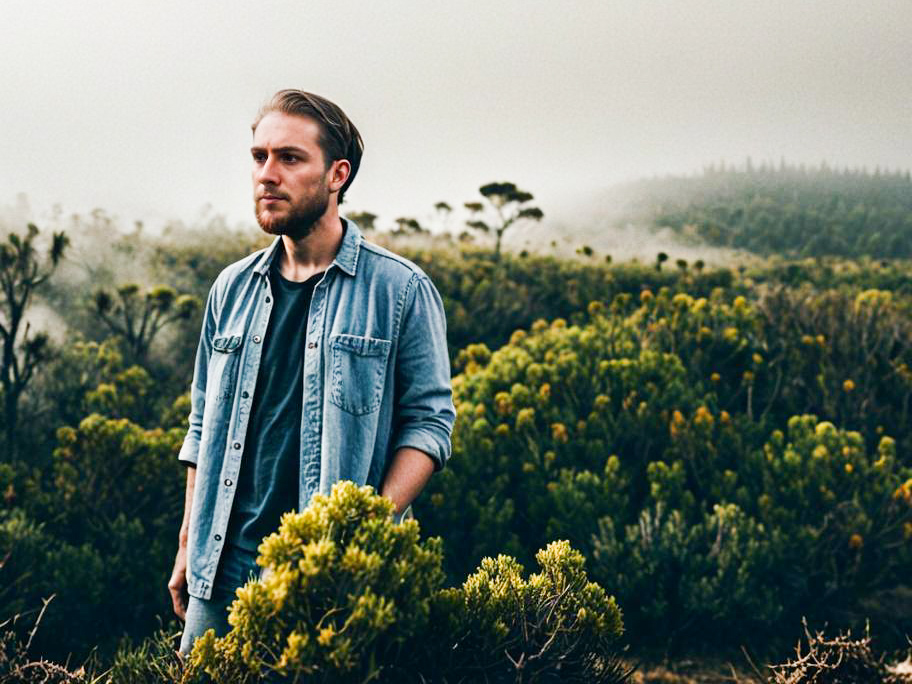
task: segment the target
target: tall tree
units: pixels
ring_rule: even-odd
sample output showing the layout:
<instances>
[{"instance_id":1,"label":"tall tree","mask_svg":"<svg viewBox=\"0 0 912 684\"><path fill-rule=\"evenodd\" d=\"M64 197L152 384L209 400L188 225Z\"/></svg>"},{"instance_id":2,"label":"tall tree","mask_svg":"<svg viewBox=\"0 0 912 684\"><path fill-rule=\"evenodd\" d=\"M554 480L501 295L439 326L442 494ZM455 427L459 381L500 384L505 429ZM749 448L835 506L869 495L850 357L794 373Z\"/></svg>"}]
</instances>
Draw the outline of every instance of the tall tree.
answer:
<instances>
[{"instance_id":1,"label":"tall tree","mask_svg":"<svg viewBox=\"0 0 912 684\"><path fill-rule=\"evenodd\" d=\"M529 220L540 221L543 217L543 212L539 208L525 205L534 198L531 193L518 189L515 184L508 182L493 182L480 187L480 192L493 210L495 220L490 222L480 218L485 209L484 203L476 202L468 202L463 205L476 217L467 221L465 225L483 232L495 234L495 259L500 260L501 242L503 234L516 222L522 220Z\"/></svg>"},{"instance_id":2,"label":"tall tree","mask_svg":"<svg viewBox=\"0 0 912 684\"><path fill-rule=\"evenodd\" d=\"M40 231L34 224L29 223L25 234L10 233L6 242L0 243L0 342L3 346L0 361L0 385L3 389L4 423L7 459L15 462L17 455L17 431L19 403L37 368L50 358L49 336L44 332L32 333L30 324L25 318L30 301L36 289L49 278L62 259L69 241L64 232L54 233L46 257L41 256L34 243Z\"/></svg>"}]
</instances>

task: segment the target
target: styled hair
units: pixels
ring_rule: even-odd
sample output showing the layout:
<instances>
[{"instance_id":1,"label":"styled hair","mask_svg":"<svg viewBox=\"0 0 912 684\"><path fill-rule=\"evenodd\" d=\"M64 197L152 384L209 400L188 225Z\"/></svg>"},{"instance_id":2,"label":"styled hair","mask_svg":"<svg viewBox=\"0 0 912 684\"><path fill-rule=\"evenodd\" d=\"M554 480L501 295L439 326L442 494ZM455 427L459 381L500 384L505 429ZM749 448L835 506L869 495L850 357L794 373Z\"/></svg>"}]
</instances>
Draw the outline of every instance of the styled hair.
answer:
<instances>
[{"instance_id":1,"label":"styled hair","mask_svg":"<svg viewBox=\"0 0 912 684\"><path fill-rule=\"evenodd\" d=\"M276 112L309 118L317 123L320 131L318 141L325 160L326 170L335 161L344 159L349 162L351 170L348 178L338 194L338 204L343 202L344 194L353 181L359 168L363 149L363 141L357 129L340 107L323 97L303 91L291 89L284 89L276 93L260 110L252 126L254 132L263 117L272 112Z\"/></svg>"}]
</instances>

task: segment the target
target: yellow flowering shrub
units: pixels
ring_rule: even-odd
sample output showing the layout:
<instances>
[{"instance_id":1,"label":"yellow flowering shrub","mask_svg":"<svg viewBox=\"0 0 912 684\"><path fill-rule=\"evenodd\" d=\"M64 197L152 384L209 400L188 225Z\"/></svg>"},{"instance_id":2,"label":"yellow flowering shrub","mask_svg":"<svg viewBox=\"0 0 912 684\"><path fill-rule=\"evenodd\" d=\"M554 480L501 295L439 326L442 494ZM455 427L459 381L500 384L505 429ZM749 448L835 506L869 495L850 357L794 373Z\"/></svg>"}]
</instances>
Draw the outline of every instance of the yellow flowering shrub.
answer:
<instances>
[{"instance_id":1,"label":"yellow flowering shrub","mask_svg":"<svg viewBox=\"0 0 912 684\"><path fill-rule=\"evenodd\" d=\"M465 681L464 676L485 677L487 681L514 681L523 661L533 655L538 659L535 674L523 675L523 681L616 682L622 681L617 644L623 630L620 609L604 589L586 577L583 556L565 541L553 543L536 555L541 571L525 579L523 567L509 555L483 559L480 567L460 586L444 590L440 538L420 540L417 521L392 522L393 503L367 488L344 482L334 486L331 496L316 496L306 511L284 515L279 530L261 543L258 561L265 575L239 588L229 616L230 632L220 639L211 630L196 641L183 674L183 684L207 681L228 684L265 681L294 681L348 683L372 681L380 683Z\"/></svg>"},{"instance_id":2,"label":"yellow flowering shrub","mask_svg":"<svg viewBox=\"0 0 912 684\"><path fill-rule=\"evenodd\" d=\"M831 355L844 349L844 338L833 321L837 310L825 301L813 304L812 315L827 323L821 329L796 323L794 301L780 301L775 292L762 302L718 288L707 297L695 297L660 287L637 299L619 293L608 307L589 307L584 318L571 316L552 325L542 323L492 354L485 364L457 378L456 400L483 410L488 422L508 425L492 444L487 433L473 428L473 414L457 416L452 461L428 486L463 504L449 507L416 506L425 527L445 538L448 574L459 577L481 558L504 549L527 564L535 551L557 536L569 539L591 560L603 549L593 570L597 580L616 587L620 572L630 581L620 583L619 594L637 638L659 641L672 632L680 639L714 636L725 642L763 631L773 633L778 620L793 619L801 604L815 604L818 588L838 583L849 605L861 592L889 586L911 562L905 532L909 510L888 502L905 502L903 464L895 442L871 442L870 413L894 411L898 427L904 424L896 402L862 406L870 387L883 386L862 363L852 366L853 390L847 392L844 360ZM649 511L661 529L668 529L667 545L636 553ZM668 593L654 600L642 592L661 576ZM724 555L714 544L721 530L734 536ZM793 411L798 407L820 407L824 421ZM882 358L894 363L898 349L883 348ZM866 540L861 548L848 545L854 533ZM514 413L502 415L509 395ZM817 579L795 583L794 573ZM734 591L735 577L750 589ZM708 587L725 587L713 598ZM698 563L693 554L709 555Z\"/></svg>"},{"instance_id":3,"label":"yellow flowering shrub","mask_svg":"<svg viewBox=\"0 0 912 684\"><path fill-rule=\"evenodd\" d=\"M604 683L626 681L624 669L618 658L618 641L623 629L620 609L603 588L589 580L584 569L584 557L564 540L550 544L535 555L540 571L525 578L523 568L514 558L504 555L484 558L476 571L459 587L442 592L438 606L445 607L449 633L461 636L451 649L441 649L436 675L446 673L447 681L532 682L554 682Z\"/></svg>"},{"instance_id":4,"label":"yellow flowering shrub","mask_svg":"<svg viewBox=\"0 0 912 684\"><path fill-rule=\"evenodd\" d=\"M232 629L224 638L216 638L212 630L195 642L185 681L196 681L204 672L216 682L255 682L269 676L327 682L360 682L389 675L388 668L396 664L399 650L428 627L431 595L443 582L440 539L419 540L418 523L411 519L397 525L392 522L393 503L374 494L371 488L347 483L336 484L330 497L318 495L304 512L284 514L279 530L262 541L257 563L267 570L266 576L239 589L228 619Z\"/></svg>"}]
</instances>

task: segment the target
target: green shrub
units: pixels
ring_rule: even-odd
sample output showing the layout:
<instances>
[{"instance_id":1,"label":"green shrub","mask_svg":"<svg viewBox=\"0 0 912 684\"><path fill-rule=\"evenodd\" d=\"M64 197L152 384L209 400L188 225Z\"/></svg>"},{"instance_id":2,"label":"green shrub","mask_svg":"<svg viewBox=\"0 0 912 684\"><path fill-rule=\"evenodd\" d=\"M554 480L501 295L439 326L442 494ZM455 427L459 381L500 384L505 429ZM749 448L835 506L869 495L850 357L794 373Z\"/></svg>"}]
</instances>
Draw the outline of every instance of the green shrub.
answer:
<instances>
[{"instance_id":1,"label":"green shrub","mask_svg":"<svg viewBox=\"0 0 912 684\"><path fill-rule=\"evenodd\" d=\"M590 301L610 302L618 293L639 293L644 287L657 290L661 287L685 288L694 293L708 295L714 287L732 285L732 274L727 268L696 274L658 272L652 268L636 264L608 266L546 256L520 256L504 253L498 262L489 251L468 248L457 251L442 249L427 250L399 249L393 243L392 248L413 260L428 273L441 295L447 314L447 336L452 358L457 369L462 367L456 358L460 349L479 343L497 347L507 342L514 330L529 327L537 319L571 318L583 312Z\"/></svg>"},{"instance_id":2,"label":"green shrub","mask_svg":"<svg viewBox=\"0 0 912 684\"><path fill-rule=\"evenodd\" d=\"M102 674L97 675L104 684L160 684L180 681L183 671L183 664L177 652L176 635L168 631L161 629L135 646L128 641L122 644L115 655L111 667Z\"/></svg>"},{"instance_id":3,"label":"green shrub","mask_svg":"<svg viewBox=\"0 0 912 684\"><path fill-rule=\"evenodd\" d=\"M203 670L217 682L254 682L271 673L284 677L329 682L364 682L381 676L387 678L409 642L422 635L428 624L431 594L443 583L440 540L419 541L416 521L392 524L392 503L371 493L371 488L345 483L334 486L332 497L316 496L306 511L284 515L279 531L263 540L258 563L269 571L266 578L239 589L228 620L233 629L221 640L211 632L198 640L191 656L188 680Z\"/></svg>"},{"instance_id":4,"label":"green shrub","mask_svg":"<svg viewBox=\"0 0 912 684\"><path fill-rule=\"evenodd\" d=\"M238 590L228 619L232 629L221 639L210 630L195 643L183 681L248 682L271 678L277 681L337 682L488 682L623 681L615 650L622 630L620 610L602 588L586 579L582 556L565 542L553 544L538 554L541 572L523 580L521 566L511 557L488 559L460 588L444 589L440 539L419 540L418 522L392 523L392 503L374 494L371 488L340 482L329 497L317 496L305 512L285 514L278 532L264 539L258 561L266 575Z\"/></svg>"},{"instance_id":5,"label":"green shrub","mask_svg":"<svg viewBox=\"0 0 912 684\"><path fill-rule=\"evenodd\" d=\"M432 634L433 640L439 647L434 655L448 682L620 682L628 677L617 657L618 640L623 630L620 611L601 586L589 581L583 568L584 558L565 541L551 543L536 555L541 571L524 580L523 567L512 557L485 558L478 569L460 587L442 591L436 598L436 611L440 616L433 626L444 634Z\"/></svg>"},{"instance_id":6,"label":"green shrub","mask_svg":"<svg viewBox=\"0 0 912 684\"><path fill-rule=\"evenodd\" d=\"M57 594L45 617L46 625L35 638L42 653L63 660L71 653L81 659L95 645L107 654L125 633L140 639L154 629L156 615L168 615L170 603L165 587L175 552L185 487L175 459L184 431L145 430L125 419L114 420L92 413L75 428L60 428L52 469L20 478L0 471L0 482L9 477L8 490L25 511L3 511L0 518L0 556L10 550L10 560L0 573L10 579L1 586L20 586L2 616L39 604L41 598ZM0 589L0 600L7 594Z\"/></svg>"},{"instance_id":7,"label":"green shrub","mask_svg":"<svg viewBox=\"0 0 912 684\"><path fill-rule=\"evenodd\" d=\"M444 537L450 576L460 576L482 557L504 550L526 562L553 537L567 537L591 560L594 579L618 593L635 640L656 645L733 644L762 632L772 639L788 637L801 614L830 617L860 614L871 597L901 585L912 568L912 522L907 483L911 473L892 438L834 427L830 419L865 425L873 412L903 430L908 394L876 374L881 362L899 368L906 348L893 344L894 332L878 335L865 308L880 296L865 295L846 324L869 348L868 359L834 353L849 348L849 333L832 347L812 336L813 353L774 353L773 333L787 323L770 324L745 297L716 292L706 299L664 290L641 293L638 307L623 293L607 308L597 301L589 307L589 322L539 321L493 353L485 345L471 345L460 354L464 371L453 380L457 417L453 435L453 458L415 507L426 529ZM855 388L835 383L849 362L864 400L845 399ZM782 414L782 405L828 408L822 416ZM842 396L836 403L822 400L835 391ZM808 375L823 379L805 384Z\"/></svg>"},{"instance_id":8,"label":"green shrub","mask_svg":"<svg viewBox=\"0 0 912 684\"><path fill-rule=\"evenodd\" d=\"M0 510L0 614L6 618L36 613L43 600L54 596L42 619L42 624L33 641L33 653L41 653L46 657L64 660L71 650L87 650L97 643L98 633L88 626L100 623L99 609L104 603L105 562L102 556L88 544L74 545L53 536L41 525L28 518L22 509Z\"/></svg>"}]
</instances>

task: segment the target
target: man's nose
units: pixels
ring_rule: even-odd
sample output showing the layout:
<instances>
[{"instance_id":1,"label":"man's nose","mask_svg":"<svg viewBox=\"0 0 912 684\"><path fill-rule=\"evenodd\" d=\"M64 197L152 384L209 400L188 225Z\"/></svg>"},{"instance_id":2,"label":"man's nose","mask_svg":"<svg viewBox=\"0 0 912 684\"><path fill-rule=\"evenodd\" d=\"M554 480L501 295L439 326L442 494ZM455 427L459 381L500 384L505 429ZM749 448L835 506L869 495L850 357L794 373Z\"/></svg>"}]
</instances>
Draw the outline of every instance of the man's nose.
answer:
<instances>
[{"instance_id":1,"label":"man's nose","mask_svg":"<svg viewBox=\"0 0 912 684\"><path fill-rule=\"evenodd\" d=\"M270 155L260 164L255 167L254 175L257 181L262 184L276 185L279 183L278 166L274 157Z\"/></svg>"}]
</instances>

